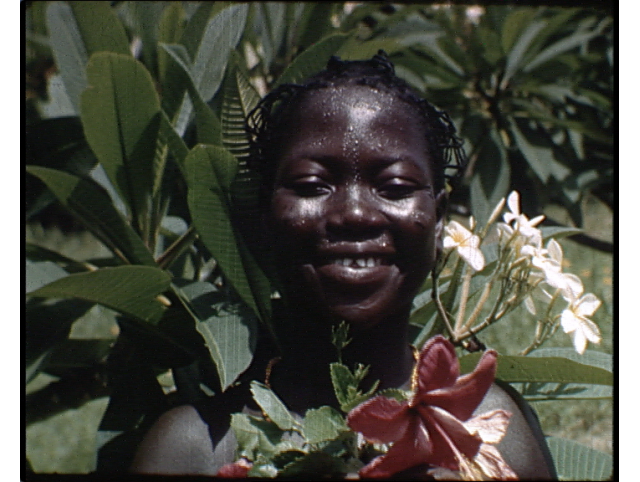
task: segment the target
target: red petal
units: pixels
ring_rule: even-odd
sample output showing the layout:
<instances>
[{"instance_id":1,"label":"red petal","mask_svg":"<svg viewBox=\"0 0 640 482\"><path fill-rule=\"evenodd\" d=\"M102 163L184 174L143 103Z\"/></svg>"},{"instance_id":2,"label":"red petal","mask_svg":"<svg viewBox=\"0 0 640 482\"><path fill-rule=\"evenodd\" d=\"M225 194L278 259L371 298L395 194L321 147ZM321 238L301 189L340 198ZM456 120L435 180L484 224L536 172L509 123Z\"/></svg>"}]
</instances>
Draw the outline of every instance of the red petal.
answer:
<instances>
[{"instance_id":1,"label":"red petal","mask_svg":"<svg viewBox=\"0 0 640 482\"><path fill-rule=\"evenodd\" d=\"M431 456L432 444L428 434L417 416L411 420L410 425L404 437L394 443L385 455L379 456L359 471L359 475L364 478L387 478L397 473L416 466L428 463Z\"/></svg>"},{"instance_id":2,"label":"red petal","mask_svg":"<svg viewBox=\"0 0 640 482\"><path fill-rule=\"evenodd\" d=\"M474 457L477 453L480 447L482 440L479 435L472 434L466 426L459 420L446 411L436 407L430 407L426 410L421 410L421 412L428 412L437 429L448 438L448 445L455 445L455 450L463 454L469 459Z\"/></svg>"},{"instance_id":3,"label":"red petal","mask_svg":"<svg viewBox=\"0 0 640 482\"><path fill-rule=\"evenodd\" d=\"M482 356L473 372L461 377L451 386L431 391L430 393L420 392L417 398L420 403L437 406L442 408L460 420L465 421L470 418L474 411L482 401L494 381L497 361L497 352L488 349Z\"/></svg>"},{"instance_id":4,"label":"red petal","mask_svg":"<svg viewBox=\"0 0 640 482\"><path fill-rule=\"evenodd\" d=\"M450 386L454 384L459 375L459 365L453 345L442 336L438 335L427 341L421 351L418 362L418 393L425 393L435 389Z\"/></svg>"},{"instance_id":5,"label":"red petal","mask_svg":"<svg viewBox=\"0 0 640 482\"><path fill-rule=\"evenodd\" d=\"M408 413L408 403L389 398L382 396L377 396L363 403L356 407L348 414L347 423L352 430L362 433L366 439L375 443L389 443L394 442L404 436L411 420L411 414Z\"/></svg>"},{"instance_id":6,"label":"red petal","mask_svg":"<svg viewBox=\"0 0 640 482\"><path fill-rule=\"evenodd\" d=\"M487 444L483 444L481 447L479 452L474 461L481 467L483 472L489 477L496 480L518 480L518 476L516 474L502 457L499 451L494 446Z\"/></svg>"},{"instance_id":7,"label":"red petal","mask_svg":"<svg viewBox=\"0 0 640 482\"><path fill-rule=\"evenodd\" d=\"M248 475L248 473L253 464L245 459L241 459L233 463L227 464L220 468L215 477L234 478L246 478Z\"/></svg>"}]
</instances>

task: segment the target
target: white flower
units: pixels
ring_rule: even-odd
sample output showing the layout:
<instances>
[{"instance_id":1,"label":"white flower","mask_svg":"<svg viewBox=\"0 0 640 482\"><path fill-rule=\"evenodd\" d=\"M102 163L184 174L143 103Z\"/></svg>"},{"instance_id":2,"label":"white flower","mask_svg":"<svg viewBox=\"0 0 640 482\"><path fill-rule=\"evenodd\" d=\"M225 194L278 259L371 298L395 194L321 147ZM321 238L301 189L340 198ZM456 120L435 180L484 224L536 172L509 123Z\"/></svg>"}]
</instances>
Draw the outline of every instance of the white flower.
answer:
<instances>
[{"instance_id":1,"label":"white flower","mask_svg":"<svg viewBox=\"0 0 640 482\"><path fill-rule=\"evenodd\" d=\"M513 223L513 228L521 234L526 237L536 241L534 244L540 244L542 236L540 230L535 227L544 219L545 215L540 215L530 220L520 210L520 202L519 193L516 191L512 191L507 198L507 205L510 211L504 214L503 217L504 221L508 224Z\"/></svg>"},{"instance_id":2,"label":"white flower","mask_svg":"<svg viewBox=\"0 0 640 482\"><path fill-rule=\"evenodd\" d=\"M530 257L532 265L541 270L544 275L544 281L553 288L559 289L564 292L569 291L575 296L579 296L583 290L583 286L580 278L572 274L562 272L562 267L563 253L560 245L556 240L552 239L548 242L546 249L529 245L523 246L521 250L522 254Z\"/></svg>"},{"instance_id":3,"label":"white flower","mask_svg":"<svg viewBox=\"0 0 640 482\"><path fill-rule=\"evenodd\" d=\"M565 333L572 333L574 347L579 354L583 354L587 345L587 341L594 343L600 343L601 339L599 328L587 317L592 316L601 304L600 300L591 292L579 298L573 295L569 295L569 306L561 313L561 324Z\"/></svg>"},{"instance_id":4,"label":"white flower","mask_svg":"<svg viewBox=\"0 0 640 482\"><path fill-rule=\"evenodd\" d=\"M479 271L483 269L485 264L484 256L479 248L480 240L478 236L473 234L458 222L451 220L445 228L446 235L443 241L443 245L445 249L456 248L458 253L474 270Z\"/></svg>"}]
</instances>

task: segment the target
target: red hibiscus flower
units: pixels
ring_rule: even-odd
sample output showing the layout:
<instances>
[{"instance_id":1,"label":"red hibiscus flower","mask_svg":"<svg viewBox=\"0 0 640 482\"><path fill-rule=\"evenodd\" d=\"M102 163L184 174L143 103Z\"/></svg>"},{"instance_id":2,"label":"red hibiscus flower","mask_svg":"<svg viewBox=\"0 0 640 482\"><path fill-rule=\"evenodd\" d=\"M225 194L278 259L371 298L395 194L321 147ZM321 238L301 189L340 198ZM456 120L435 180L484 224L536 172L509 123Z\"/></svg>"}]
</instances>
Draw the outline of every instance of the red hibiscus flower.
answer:
<instances>
[{"instance_id":1,"label":"red hibiscus flower","mask_svg":"<svg viewBox=\"0 0 640 482\"><path fill-rule=\"evenodd\" d=\"M227 464L220 468L215 477L232 478L248 478L248 473L252 466L251 462L244 458L242 458L237 461L232 463Z\"/></svg>"},{"instance_id":2,"label":"red hibiscus flower","mask_svg":"<svg viewBox=\"0 0 640 482\"><path fill-rule=\"evenodd\" d=\"M497 355L495 351L489 350L484 353L473 372L459 377L459 365L453 345L441 336L436 336L427 342L420 353L414 374L414 394L409 400L402 402L382 396L378 396L365 402L352 410L347 417L347 424L354 430L362 433L367 440L373 443L392 444L387 453L376 458L360 470L361 477L383 478L413 467L426 464L458 472L465 478L476 479L486 477L505 479L517 479L515 475L494 446L506 433L510 413L503 410L496 410L472 418L472 414L481 402L494 381Z\"/></svg>"}]
</instances>

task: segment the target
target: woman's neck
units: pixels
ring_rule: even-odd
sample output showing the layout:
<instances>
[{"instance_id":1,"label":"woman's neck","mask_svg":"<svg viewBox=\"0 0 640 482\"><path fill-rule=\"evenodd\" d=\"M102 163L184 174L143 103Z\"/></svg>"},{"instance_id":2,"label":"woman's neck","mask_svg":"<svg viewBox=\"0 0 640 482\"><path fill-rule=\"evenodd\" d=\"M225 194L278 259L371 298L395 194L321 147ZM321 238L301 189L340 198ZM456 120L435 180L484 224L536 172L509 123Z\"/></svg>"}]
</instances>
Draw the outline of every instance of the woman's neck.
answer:
<instances>
[{"instance_id":1,"label":"woman's neck","mask_svg":"<svg viewBox=\"0 0 640 482\"><path fill-rule=\"evenodd\" d=\"M293 411L303 411L314 406L327 405L337 405L330 376L330 363L338 362L338 350L332 343L331 325L322 321L306 319L312 322L292 323L296 328L283 337L281 360L275 365L271 373L270 382L276 392ZM376 380L380 382L377 388L407 388L414 363L413 352L408 342L407 334L408 314L381 322L371 328L357 332L350 330L348 334L349 343L341 352L342 363L352 370L358 363L368 367L368 374L359 388L365 392ZM287 317L289 321L300 322L300 313L289 313Z\"/></svg>"}]
</instances>

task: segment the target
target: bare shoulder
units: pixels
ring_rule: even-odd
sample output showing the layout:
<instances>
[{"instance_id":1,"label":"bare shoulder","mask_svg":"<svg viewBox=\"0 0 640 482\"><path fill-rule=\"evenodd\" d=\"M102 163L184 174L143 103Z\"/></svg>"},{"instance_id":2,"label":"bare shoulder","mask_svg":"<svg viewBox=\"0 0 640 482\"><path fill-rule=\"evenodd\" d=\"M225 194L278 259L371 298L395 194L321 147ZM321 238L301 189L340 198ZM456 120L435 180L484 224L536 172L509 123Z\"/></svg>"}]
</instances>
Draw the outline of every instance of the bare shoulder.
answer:
<instances>
[{"instance_id":1,"label":"bare shoulder","mask_svg":"<svg viewBox=\"0 0 640 482\"><path fill-rule=\"evenodd\" d=\"M543 433L535 413L523 398L514 390L506 384L499 383L493 385L476 411L477 414L497 409L502 409L512 413L507 433L503 440L498 444L498 448L506 461L518 475L520 479L531 480L553 480L557 478Z\"/></svg>"},{"instance_id":2,"label":"bare shoulder","mask_svg":"<svg viewBox=\"0 0 640 482\"><path fill-rule=\"evenodd\" d=\"M222 464L216 460L216 453L209 426L193 405L183 405L170 410L161 415L145 436L138 448L131 468L133 472L142 473L165 474L203 474L214 475ZM220 431L226 432L228 427L219 427Z\"/></svg>"}]
</instances>

